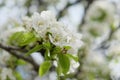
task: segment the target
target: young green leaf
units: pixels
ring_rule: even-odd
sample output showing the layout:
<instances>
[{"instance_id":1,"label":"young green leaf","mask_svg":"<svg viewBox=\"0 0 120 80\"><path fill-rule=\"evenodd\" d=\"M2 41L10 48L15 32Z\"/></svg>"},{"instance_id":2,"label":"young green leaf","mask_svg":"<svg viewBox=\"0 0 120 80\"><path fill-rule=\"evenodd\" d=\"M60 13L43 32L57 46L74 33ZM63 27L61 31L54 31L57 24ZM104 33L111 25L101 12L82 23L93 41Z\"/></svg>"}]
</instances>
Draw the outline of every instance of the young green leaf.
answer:
<instances>
[{"instance_id":1,"label":"young green leaf","mask_svg":"<svg viewBox=\"0 0 120 80\"><path fill-rule=\"evenodd\" d=\"M34 34L29 32L27 33L23 33L21 37L21 41L19 43L20 46L24 46L36 41L36 38Z\"/></svg>"},{"instance_id":2,"label":"young green leaf","mask_svg":"<svg viewBox=\"0 0 120 80\"><path fill-rule=\"evenodd\" d=\"M23 79L20 73L16 71L13 72L15 73L13 73L17 80L23 80Z\"/></svg>"},{"instance_id":3,"label":"young green leaf","mask_svg":"<svg viewBox=\"0 0 120 80\"><path fill-rule=\"evenodd\" d=\"M22 32L17 32L15 33L10 37L8 42L11 44L20 46L24 46L36 41L36 38L34 34L29 32L24 32L20 31Z\"/></svg>"},{"instance_id":4,"label":"young green leaf","mask_svg":"<svg viewBox=\"0 0 120 80\"><path fill-rule=\"evenodd\" d=\"M40 66L39 70L39 74L41 77L48 72L51 66L51 61L47 61L43 62Z\"/></svg>"},{"instance_id":5,"label":"young green leaf","mask_svg":"<svg viewBox=\"0 0 120 80\"><path fill-rule=\"evenodd\" d=\"M45 54L45 60L50 60L50 53L49 49L46 49Z\"/></svg>"},{"instance_id":6,"label":"young green leaf","mask_svg":"<svg viewBox=\"0 0 120 80\"><path fill-rule=\"evenodd\" d=\"M8 75L6 78L6 80L11 80Z\"/></svg>"},{"instance_id":7,"label":"young green leaf","mask_svg":"<svg viewBox=\"0 0 120 80\"><path fill-rule=\"evenodd\" d=\"M25 65L26 63L24 60L20 59L17 60L17 65Z\"/></svg>"},{"instance_id":8,"label":"young green leaf","mask_svg":"<svg viewBox=\"0 0 120 80\"><path fill-rule=\"evenodd\" d=\"M58 57L59 63L62 69L62 71L65 75L69 70L70 66L70 61L67 55L65 54L61 54L63 53L59 54L58 53Z\"/></svg>"},{"instance_id":9,"label":"young green leaf","mask_svg":"<svg viewBox=\"0 0 120 80\"><path fill-rule=\"evenodd\" d=\"M35 52L41 49L42 47L42 45L36 45L35 47L25 54L27 55L27 56L33 53L34 52Z\"/></svg>"},{"instance_id":10,"label":"young green leaf","mask_svg":"<svg viewBox=\"0 0 120 80\"><path fill-rule=\"evenodd\" d=\"M58 76L60 76L62 72L62 69L59 63L58 64L58 65L56 69L57 75Z\"/></svg>"},{"instance_id":11,"label":"young green leaf","mask_svg":"<svg viewBox=\"0 0 120 80\"><path fill-rule=\"evenodd\" d=\"M23 32L15 32L17 33L13 33L10 37L8 41L9 44L13 44L18 45L18 43L20 39ZM16 42L16 43L15 44L15 42Z\"/></svg>"},{"instance_id":12,"label":"young green leaf","mask_svg":"<svg viewBox=\"0 0 120 80\"><path fill-rule=\"evenodd\" d=\"M71 57L74 61L78 62L78 57L76 56L71 55L73 54L66 54L70 59Z\"/></svg>"},{"instance_id":13,"label":"young green leaf","mask_svg":"<svg viewBox=\"0 0 120 80\"><path fill-rule=\"evenodd\" d=\"M113 22L110 26L111 30L115 30L116 28L116 27L114 23Z\"/></svg>"}]
</instances>

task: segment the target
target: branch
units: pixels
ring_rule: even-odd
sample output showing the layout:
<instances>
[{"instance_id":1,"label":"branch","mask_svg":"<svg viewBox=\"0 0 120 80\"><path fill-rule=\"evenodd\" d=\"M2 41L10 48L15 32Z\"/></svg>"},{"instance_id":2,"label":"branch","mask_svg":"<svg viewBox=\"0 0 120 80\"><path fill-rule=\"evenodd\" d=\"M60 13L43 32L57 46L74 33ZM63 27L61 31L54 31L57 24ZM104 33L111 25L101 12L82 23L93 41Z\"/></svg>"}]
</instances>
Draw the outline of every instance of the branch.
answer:
<instances>
[{"instance_id":1,"label":"branch","mask_svg":"<svg viewBox=\"0 0 120 80\"><path fill-rule=\"evenodd\" d=\"M105 48L106 43L110 40L111 40L112 37L115 32L120 28L120 23L119 26L117 28L113 30L111 28L109 35L107 39L106 39L102 42L100 47L98 48Z\"/></svg>"},{"instance_id":2,"label":"branch","mask_svg":"<svg viewBox=\"0 0 120 80\"><path fill-rule=\"evenodd\" d=\"M82 25L83 26L84 23L85 25L85 17L90 6L93 2L95 0L87 0L87 4L88 3L84 10L84 14L82 18L82 20L79 26L79 31Z\"/></svg>"},{"instance_id":3,"label":"branch","mask_svg":"<svg viewBox=\"0 0 120 80\"><path fill-rule=\"evenodd\" d=\"M39 5L43 5L44 4L43 0L38 0Z\"/></svg>"},{"instance_id":4,"label":"branch","mask_svg":"<svg viewBox=\"0 0 120 80\"><path fill-rule=\"evenodd\" d=\"M32 60L33 59L29 57L22 54L16 52L16 50L20 50L18 48L14 48L12 47L6 46L0 43L0 48L6 51L10 54L14 56L19 59L21 59L32 64L33 65L35 70L38 71L39 67L39 65L38 65Z\"/></svg>"},{"instance_id":5,"label":"branch","mask_svg":"<svg viewBox=\"0 0 120 80\"><path fill-rule=\"evenodd\" d=\"M5 47L10 50L18 51L23 52L27 52L27 50L16 47L12 46L7 46L6 44L6 46L0 43L0 48L3 47Z\"/></svg>"},{"instance_id":6,"label":"branch","mask_svg":"<svg viewBox=\"0 0 120 80\"><path fill-rule=\"evenodd\" d=\"M66 11L69 7L79 3L79 2L83 0L77 0L77 1L73 3L69 3L69 1L67 4L63 9L58 12L57 19L59 20L63 15L64 11Z\"/></svg>"},{"instance_id":7,"label":"branch","mask_svg":"<svg viewBox=\"0 0 120 80\"><path fill-rule=\"evenodd\" d=\"M83 0L77 0L77 1L73 3L69 3L69 1L67 4L63 9L58 12L57 19L58 21L63 15L64 11L66 11L69 7L74 5L77 4ZM92 3L93 3L94 0L86 0L88 3L86 7L85 8L83 17L81 22L79 26L80 26L79 29L85 22L85 18L87 11Z\"/></svg>"}]
</instances>

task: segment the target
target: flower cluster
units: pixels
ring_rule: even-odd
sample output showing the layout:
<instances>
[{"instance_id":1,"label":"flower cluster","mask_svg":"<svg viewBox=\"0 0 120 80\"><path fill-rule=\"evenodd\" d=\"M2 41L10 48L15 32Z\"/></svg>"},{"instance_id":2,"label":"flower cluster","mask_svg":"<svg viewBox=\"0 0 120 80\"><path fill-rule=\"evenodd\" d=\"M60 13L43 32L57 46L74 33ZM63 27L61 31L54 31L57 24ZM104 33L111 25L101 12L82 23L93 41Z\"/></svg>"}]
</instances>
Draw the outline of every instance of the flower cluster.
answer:
<instances>
[{"instance_id":1,"label":"flower cluster","mask_svg":"<svg viewBox=\"0 0 120 80\"><path fill-rule=\"evenodd\" d=\"M6 79L12 80L16 80L11 69L7 68L3 68L1 74L0 73L1 80L8 80Z\"/></svg>"},{"instance_id":2,"label":"flower cluster","mask_svg":"<svg viewBox=\"0 0 120 80\"><path fill-rule=\"evenodd\" d=\"M60 22L57 21L53 13L49 11L44 11L40 14L39 13L35 13L29 18L30 17L26 17L22 20L24 20L24 24L25 28L29 31L35 32L36 35L41 38L45 41L49 41L48 40L56 46L64 47L65 46L70 46L71 48L70 53L72 50L72 53L76 53L76 52L80 47L82 43L81 40L81 34L78 34L80 33L70 31L65 25Z\"/></svg>"},{"instance_id":3,"label":"flower cluster","mask_svg":"<svg viewBox=\"0 0 120 80\"><path fill-rule=\"evenodd\" d=\"M99 25L99 21L101 25L101 22L105 23L106 22L108 24L114 21L114 16L113 16L115 13L115 9L114 5L109 2L105 1L95 1L88 11L86 18L86 21L89 22L98 22Z\"/></svg>"},{"instance_id":4,"label":"flower cluster","mask_svg":"<svg viewBox=\"0 0 120 80\"><path fill-rule=\"evenodd\" d=\"M99 37L103 36L101 37L106 37L109 32L109 30L112 23L113 25L113 23L115 19L115 15L114 17L115 13L115 9L114 5L109 2L105 1L94 1L92 5L91 4L89 11L88 9L87 14L85 18L86 24L84 24L83 29L83 30L85 33L86 34L91 37Z\"/></svg>"}]
</instances>

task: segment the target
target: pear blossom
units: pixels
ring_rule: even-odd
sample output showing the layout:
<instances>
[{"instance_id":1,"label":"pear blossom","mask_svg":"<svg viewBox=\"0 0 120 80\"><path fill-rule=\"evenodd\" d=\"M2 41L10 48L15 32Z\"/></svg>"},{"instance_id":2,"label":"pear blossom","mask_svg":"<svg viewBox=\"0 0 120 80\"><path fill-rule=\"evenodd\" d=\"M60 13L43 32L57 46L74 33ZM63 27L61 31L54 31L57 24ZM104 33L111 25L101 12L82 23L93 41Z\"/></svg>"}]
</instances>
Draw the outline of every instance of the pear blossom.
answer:
<instances>
[{"instance_id":1,"label":"pear blossom","mask_svg":"<svg viewBox=\"0 0 120 80\"><path fill-rule=\"evenodd\" d=\"M116 41L112 41L107 53L107 56L110 57L115 58L119 56L120 56L120 43L119 45L120 42L115 40Z\"/></svg>"},{"instance_id":2,"label":"pear blossom","mask_svg":"<svg viewBox=\"0 0 120 80\"><path fill-rule=\"evenodd\" d=\"M0 73L1 80L7 80L7 78L8 76L10 80L16 80L15 76L11 73L13 73L11 69L7 68L3 68L1 74Z\"/></svg>"},{"instance_id":3,"label":"pear blossom","mask_svg":"<svg viewBox=\"0 0 120 80\"><path fill-rule=\"evenodd\" d=\"M0 51L0 65L1 65L5 66L7 61L10 59L10 54L8 52L1 50Z\"/></svg>"},{"instance_id":4,"label":"pear blossom","mask_svg":"<svg viewBox=\"0 0 120 80\"><path fill-rule=\"evenodd\" d=\"M120 78L120 71L119 73L120 69L120 57L115 58L117 59L112 59L109 63L110 73L112 80L119 80Z\"/></svg>"},{"instance_id":5,"label":"pear blossom","mask_svg":"<svg viewBox=\"0 0 120 80\"><path fill-rule=\"evenodd\" d=\"M67 26L62 23L57 21L54 14L52 12L48 11L44 11L42 12L41 13L41 14L35 12L31 17L27 17L23 18L24 24L23 24L27 30L35 32L36 35L46 41L49 39L51 42L52 43L57 46L64 47L64 46L68 46L72 47L70 51L69 49L70 53L71 53L72 50L72 53L77 53L77 50L81 47L82 43L81 38L81 34L79 33L70 31ZM47 35L46 35L47 33L51 33ZM46 38L47 36L48 38Z\"/></svg>"},{"instance_id":6,"label":"pear blossom","mask_svg":"<svg viewBox=\"0 0 120 80\"><path fill-rule=\"evenodd\" d=\"M102 20L103 23L107 22L105 23L110 24L112 21L113 23L115 11L115 8L113 4L107 1L97 0L98 1L94 1L94 2L90 8L87 13L86 20L88 23L89 21L92 22L92 19L95 18L103 19ZM95 20L96 23L96 19ZM94 12L94 13L93 14L93 12ZM101 22L100 23L101 25ZM98 22L98 24L99 24L99 23Z\"/></svg>"},{"instance_id":7,"label":"pear blossom","mask_svg":"<svg viewBox=\"0 0 120 80\"><path fill-rule=\"evenodd\" d=\"M101 52L96 50L90 49L87 51L90 53L87 53L85 58L84 59L82 66L83 73L82 73L84 77L83 79L88 80L89 80L90 77L85 75L92 75L90 74L94 75L92 79L95 80L103 80L106 78L102 77L102 76L106 76L109 74L109 70L107 61L106 60L105 56L104 56L100 53ZM99 76L99 75L103 75L101 76L100 77ZM97 78L99 77L100 78L100 79ZM98 73L101 72L100 74Z\"/></svg>"}]
</instances>

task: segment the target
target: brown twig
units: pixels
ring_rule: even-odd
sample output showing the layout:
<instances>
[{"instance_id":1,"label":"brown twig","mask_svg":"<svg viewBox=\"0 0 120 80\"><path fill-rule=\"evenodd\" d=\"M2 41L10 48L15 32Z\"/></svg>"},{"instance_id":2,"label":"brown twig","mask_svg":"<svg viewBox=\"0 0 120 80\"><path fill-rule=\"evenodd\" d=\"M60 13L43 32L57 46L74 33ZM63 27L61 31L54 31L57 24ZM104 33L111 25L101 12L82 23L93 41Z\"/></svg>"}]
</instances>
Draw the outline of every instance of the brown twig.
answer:
<instances>
[{"instance_id":1,"label":"brown twig","mask_svg":"<svg viewBox=\"0 0 120 80\"><path fill-rule=\"evenodd\" d=\"M57 19L59 20L63 15L64 11L65 11L71 6L77 4L81 1L83 0L78 0L73 3L69 3L69 1L66 6L61 10L58 12Z\"/></svg>"},{"instance_id":2,"label":"brown twig","mask_svg":"<svg viewBox=\"0 0 120 80\"><path fill-rule=\"evenodd\" d=\"M88 3L84 10L84 14L82 18L81 22L79 26L79 31L83 25L84 23L85 25L85 17L90 6L93 2L95 0L87 0L87 4Z\"/></svg>"},{"instance_id":3,"label":"brown twig","mask_svg":"<svg viewBox=\"0 0 120 80\"><path fill-rule=\"evenodd\" d=\"M110 40L111 40L111 39L113 35L120 27L120 24L116 29L112 30L111 28L109 35L108 34L108 38L107 38L102 42L100 47L98 48L105 48L106 43Z\"/></svg>"},{"instance_id":4,"label":"brown twig","mask_svg":"<svg viewBox=\"0 0 120 80\"><path fill-rule=\"evenodd\" d=\"M40 66L36 64L32 59L32 58L29 57L19 53L18 54L16 50L18 50L18 48L14 48L12 47L6 46L0 43L0 48L6 51L10 54L14 56L19 59L21 59L32 64L33 65L35 70L38 71L39 67Z\"/></svg>"}]
</instances>

